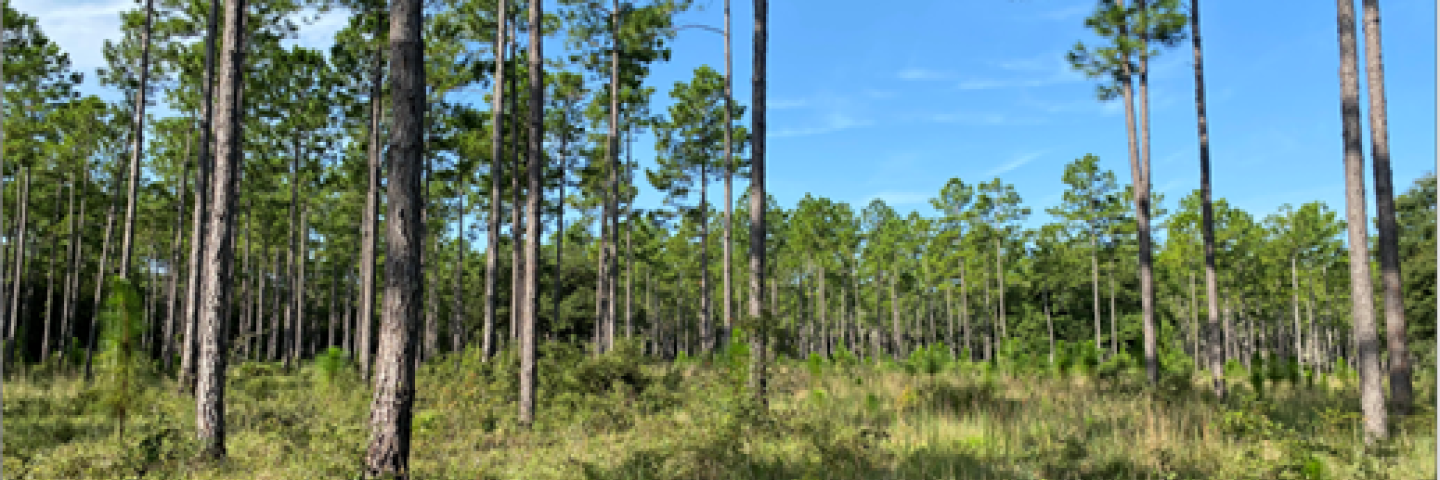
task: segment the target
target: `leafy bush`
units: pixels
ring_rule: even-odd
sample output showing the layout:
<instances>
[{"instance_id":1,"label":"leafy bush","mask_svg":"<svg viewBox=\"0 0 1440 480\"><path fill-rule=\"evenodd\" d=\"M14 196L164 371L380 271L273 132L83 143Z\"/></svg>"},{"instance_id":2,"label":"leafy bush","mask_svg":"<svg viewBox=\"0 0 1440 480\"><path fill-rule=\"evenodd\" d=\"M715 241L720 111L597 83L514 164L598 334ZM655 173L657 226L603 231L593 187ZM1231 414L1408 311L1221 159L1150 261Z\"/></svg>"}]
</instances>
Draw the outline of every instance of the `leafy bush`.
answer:
<instances>
[{"instance_id":1,"label":"leafy bush","mask_svg":"<svg viewBox=\"0 0 1440 480\"><path fill-rule=\"evenodd\" d=\"M349 357L349 353L338 347L331 347L314 358L312 366L313 371L320 384L327 387L336 385L340 380L348 378L348 374L353 371Z\"/></svg>"},{"instance_id":2,"label":"leafy bush","mask_svg":"<svg viewBox=\"0 0 1440 480\"><path fill-rule=\"evenodd\" d=\"M111 418L117 422L118 432L123 437L126 419L137 404L141 404L144 393L142 382L150 377L150 366L145 358L141 343L145 328L140 294L131 281L115 275L110 280L110 291L101 314L102 349L99 363L108 380L102 387L102 402Z\"/></svg>"}]
</instances>

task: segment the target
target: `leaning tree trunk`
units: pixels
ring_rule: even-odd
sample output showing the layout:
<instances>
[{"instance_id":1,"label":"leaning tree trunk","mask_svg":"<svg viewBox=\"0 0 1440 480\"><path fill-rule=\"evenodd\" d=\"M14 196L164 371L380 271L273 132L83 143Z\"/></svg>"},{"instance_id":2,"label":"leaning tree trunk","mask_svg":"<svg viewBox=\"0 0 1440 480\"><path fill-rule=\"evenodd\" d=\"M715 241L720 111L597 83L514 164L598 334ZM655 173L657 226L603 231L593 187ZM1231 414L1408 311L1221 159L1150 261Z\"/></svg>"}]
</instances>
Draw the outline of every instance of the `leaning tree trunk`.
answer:
<instances>
[{"instance_id":1,"label":"leaning tree trunk","mask_svg":"<svg viewBox=\"0 0 1440 480\"><path fill-rule=\"evenodd\" d=\"M424 241L421 220L421 176L424 160L423 125L426 102L421 0L394 0L391 5L390 28L390 70L393 110L393 129L390 136L390 150L387 220L385 291L370 417L371 436L365 460L367 477L391 476L408 479L412 412L415 395L414 366L416 328L421 316L423 271L420 262Z\"/></svg>"},{"instance_id":2,"label":"leaning tree trunk","mask_svg":"<svg viewBox=\"0 0 1440 480\"><path fill-rule=\"evenodd\" d=\"M1207 351L1206 356L1213 380L1213 392L1222 399L1226 393L1223 365L1224 361L1224 339L1219 316L1218 283L1215 264L1215 247L1213 209L1211 194L1210 164L1207 111L1206 107L1199 9L1199 0L1191 0L1191 29L1193 48L1199 152L1202 207L1202 232L1204 247L1206 302L1207 312Z\"/></svg>"},{"instance_id":3,"label":"leaning tree trunk","mask_svg":"<svg viewBox=\"0 0 1440 480\"><path fill-rule=\"evenodd\" d=\"M1393 177L1391 172L1380 24L1378 0L1363 0L1363 27L1365 47L1371 142L1379 238L1378 243L1384 299L1386 334L1386 347L1389 363L1390 400L1398 415L1407 415L1413 402L1412 375L1407 343L1401 263L1399 254L1398 231L1395 215Z\"/></svg>"},{"instance_id":4,"label":"leaning tree trunk","mask_svg":"<svg viewBox=\"0 0 1440 480\"><path fill-rule=\"evenodd\" d=\"M227 323L225 315L232 288L231 269L233 257L233 231L240 165L243 158L241 147L242 130L240 93L244 71L244 32L245 0L226 0L224 43L220 64L218 107L215 112L216 150L214 169L212 173L203 261L207 266L201 284L199 316L196 395L198 435L205 457L222 458L226 455L224 405Z\"/></svg>"},{"instance_id":5,"label":"leaning tree trunk","mask_svg":"<svg viewBox=\"0 0 1440 480\"><path fill-rule=\"evenodd\" d=\"M1351 285L1351 297L1353 325L1353 337L1356 344L1365 440L1367 444L1386 439L1388 435L1379 361L1379 348L1374 315L1372 280L1370 276L1368 239L1364 187L1364 160L1362 152L1359 79L1357 61L1354 4L1352 0L1339 0L1337 16L1341 63L1340 70L1342 121L1344 144L1344 163L1346 175L1346 196Z\"/></svg>"}]
</instances>

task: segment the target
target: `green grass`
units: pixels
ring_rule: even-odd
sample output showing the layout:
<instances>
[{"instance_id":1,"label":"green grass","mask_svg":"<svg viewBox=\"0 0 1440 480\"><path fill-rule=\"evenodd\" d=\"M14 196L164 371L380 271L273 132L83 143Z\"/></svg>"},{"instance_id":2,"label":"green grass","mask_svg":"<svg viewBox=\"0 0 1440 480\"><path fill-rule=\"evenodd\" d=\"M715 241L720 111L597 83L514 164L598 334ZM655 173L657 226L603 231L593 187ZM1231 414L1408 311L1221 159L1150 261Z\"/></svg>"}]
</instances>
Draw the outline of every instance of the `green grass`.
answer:
<instances>
[{"instance_id":1,"label":"green grass","mask_svg":"<svg viewBox=\"0 0 1440 480\"><path fill-rule=\"evenodd\" d=\"M1247 380L1232 380L1235 397L1221 404L1203 392L1204 378L1151 394L1130 371L1105 380L1081 374L1028 373L1018 377L990 368L944 361L910 372L895 365L792 362L775 367L770 412L757 415L737 382L744 363L693 361L679 365L642 363L630 348L596 360L573 348L549 346L542 350L539 419L532 431L515 426L513 356L486 363L467 356L457 371L452 357L422 367L418 382L412 466L417 479L1209 479L1418 479L1435 477L1434 411L1429 409L1394 422L1394 441L1370 453L1358 447L1358 409L1353 380L1317 379L1316 386L1270 383L1261 402L1250 392ZM147 403L134 410L123 437L118 437L100 398L76 379L19 375L6 381L4 470L8 478L355 479L368 437L369 392L348 365L333 358L288 374L275 365L243 364L231 368L227 393L228 460L218 465L193 461L194 403L167 381L145 382ZM1433 405L1433 385L1424 382L1419 405Z\"/></svg>"}]
</instances>

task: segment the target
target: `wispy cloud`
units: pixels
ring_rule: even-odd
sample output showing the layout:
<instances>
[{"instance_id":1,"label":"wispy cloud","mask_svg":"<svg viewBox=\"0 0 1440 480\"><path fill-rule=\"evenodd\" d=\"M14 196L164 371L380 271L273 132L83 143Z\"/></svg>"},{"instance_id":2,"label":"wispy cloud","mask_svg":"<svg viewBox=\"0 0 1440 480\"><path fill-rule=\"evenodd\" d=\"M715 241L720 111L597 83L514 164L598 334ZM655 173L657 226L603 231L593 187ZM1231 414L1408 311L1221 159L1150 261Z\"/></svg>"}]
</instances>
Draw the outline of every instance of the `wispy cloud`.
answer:
<instances>
[{"instance_id":1,"label":"wispy cloud","mask_svg":"<svg viewBox=\"0 0 1440 480\"><path fill-rule=\"evenodd\" d=\"M1042 12L1038 17L1045 20L1054 20L1059 21L1077 19L1094 10L1094 5L1089 3L1082 3L1069 6L1062 7Z\"/></svg>"},{"instance_id":2,"label":"wispy cloud","mask_svg":"<svg viewBox=\"0 0 1440 480\"><path fill-rule=\"evenodd\" d=\"M286 40L284 45L297 44L307 48L328 50L334 43L335 34L347 25L352 12L343 8L337 8L322 14L312 7L301 12L298 17L303 22L298 38Z\"/></svg>"},{"instance_id":3,"label":"wispy cloud","mask_svg":"<svg viewBox=\"0 0 1440 480\"><path fill-rule=\"evenodd\" d=\"M93 78L93 71L104 65L103 48L105 40L118 40L121 36L119 13L138 7L132 0L81 0L62 2L51 0L12 0L11 4L15 9L37 18L40 28L70 56L73 70L86 73L87 79Z\"/></svg>"},{"instance_id":4,"label":"wispy cloud","mask_svg":"<svg viewBox=\"0 0 1440 480\"><path fill-rule=\"evenodd\" d=\"M989 78L977 77L967 78L958 83L956 87L962 90L981 90L1011 88L1025 88L1046 86L1083 81L1085 76L1072 70L1069 64L1065 61L1063 52L1047 52L1034 56L1009 59L992 62L998 68L1019 74L1010 78Z\"/></svg>"},{"instance_id":5,"label":"wispy cloud","mask_svg":"<svg viewBox=\"0 0 1440 480\"><path fill-rule=\"evenodd\" d=\"M903 80L923 81L934 80L945 80L953 78L955 76L949 73L935 70L915 67L912 67L903 69L896 73L896 77Z\"/></svg>"},{"instance_id":6,"label":"wispy cloud","mask_svg":"<svg viewBox=\"0 0 1440 480\"><path fill-rule=\"evenodd\" d=\"M1029 95L1025 95L1018 101L1021 106L1037 110L1049 114L1080 113L1086 114L1095 113L1106 116L1111 116L1121 113L1123 104L1119 102L1102 102L1092 99L1087 99L1067 101L1052 101L1040 99Z\"/></svg>"},{"instance_id":7,"label":"wispy cloud","mask_svg":"<svg viewBox=\"0 0 1440 480\"><path fill-rule=\"evenodd\" d=\"M1043 119L1000 113L957 112L959 113L942 113L923 115L921 119L928 122L955 124L975 126L1009 126L1038 125L1044 123Z\"/></svg>"},{"instance_id":8,"label":"wispy cloud","mask_svg":"<svg viewBox=\"0 0 1440 480\"><path fill-rule=\"evenodd\" d=\"M881 192L867 196L861 205L867 204L876 199L882 200L887 204L891 206L906 205L923 204L927 203L933 194L922 192Z\"/></svg>"},{"instance_id":9,"label":"wispy cloud","mask_svg":"<svg viewBox=\"0 0 1440 480\"><path fill-rule=\"evenodd\" d=\"M995 177L1019 168L1043 156L1047 152L1043 151L1035 151L1021 154L985 173L982 177Z\"/></svg>"},{"instance_id":10,"label":"wispy cloud","mask_svg":"<svg viewBox=\"0 0 1440 480\"><path fill-rule=\"evenodd\" d=\"M769 133L768 136L778 138L807 136L831 133L843 130L871 125L873 122L869 120L855 117L844 113L833 112L824 116L818 124L800 127L781 128Z\"/></svg>"}]
</instances>

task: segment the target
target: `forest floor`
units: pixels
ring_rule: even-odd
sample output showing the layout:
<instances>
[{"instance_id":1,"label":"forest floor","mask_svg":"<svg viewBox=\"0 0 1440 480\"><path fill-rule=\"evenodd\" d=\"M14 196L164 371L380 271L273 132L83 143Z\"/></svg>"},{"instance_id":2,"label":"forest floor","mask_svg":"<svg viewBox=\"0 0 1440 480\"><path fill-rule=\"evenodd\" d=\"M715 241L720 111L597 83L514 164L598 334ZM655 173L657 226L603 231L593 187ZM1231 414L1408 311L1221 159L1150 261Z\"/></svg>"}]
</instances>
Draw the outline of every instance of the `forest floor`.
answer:
<instances>
[{"instance_id":1,"label":"forest floor","mask_svg":"<svg viewBox=\"0 0 1440 480\"><path fill-rule=\"evenodd\" d=\"M419 369L411 467L415 479L1253 479L1425 479L1436 478L1434 386L1421 374L1420 413L1392 421L1393 440L1380 448L1361 448L1355 379L1329 378L1267 385L1261 398L1245 380L1232 381L1232 398L1217 403L1200 375L1149 392L1136 372L1058 374L1044 369L1006 373L985 364L947 363L928 374L887 361L875 366L793 361L773 367L769 413L757 414L742 388L746 368L743 361L645 363L623 353L593 359L573 348L547 348L541 361L538 420L531 430L516 427L513 358L484 363L474 357L437 359ZM280 365L248 363L231 367L226 400L228 459L218 464L194 460L194 402L169 380L151 379L123 403L101 375L94 388L73 377L36 371L14 374L4 383L4 473L7 478L66 479L102 478L293 479L357 478L368 437L369 392L350 369L311 364L287 373ZM112 411L121 403L131 410L122 436Z\"/></svg>"}]
</instances>

